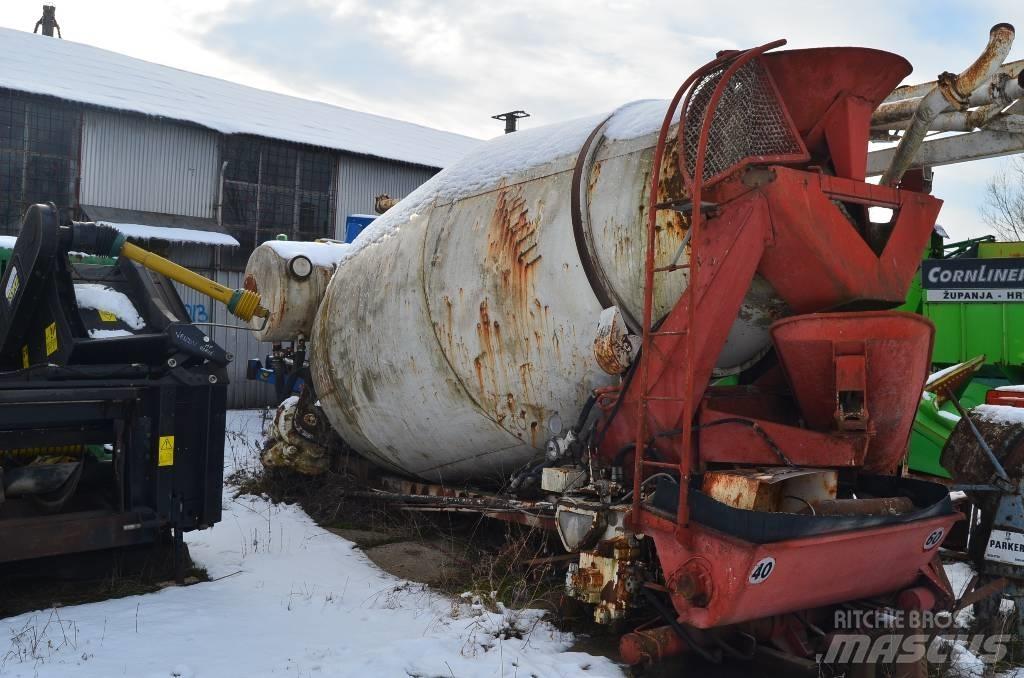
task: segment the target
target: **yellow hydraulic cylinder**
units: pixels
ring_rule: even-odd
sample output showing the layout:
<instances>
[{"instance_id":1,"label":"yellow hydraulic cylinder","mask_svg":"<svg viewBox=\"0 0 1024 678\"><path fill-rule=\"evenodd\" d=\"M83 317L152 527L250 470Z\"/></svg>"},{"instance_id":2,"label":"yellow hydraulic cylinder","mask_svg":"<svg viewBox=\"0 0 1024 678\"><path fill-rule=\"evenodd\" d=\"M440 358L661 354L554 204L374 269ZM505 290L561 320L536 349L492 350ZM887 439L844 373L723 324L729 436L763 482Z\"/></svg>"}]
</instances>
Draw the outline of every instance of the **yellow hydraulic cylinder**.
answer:
<instances>
[{"instance_id":1,"label":"yellow hydraulic cylinder","mask_svg":"<svg viewBox=\"0 0 1024 678\"><path fill-rule=\"evenodd\" d=\"M262 306L260 295L250 290L229 288L124 240L118 254L138 263L148 269L161 274L192 289L209 296L225 304L230 312L247 323L254 317L268 318L270 312Z\"/></svg>"}]
</instances>

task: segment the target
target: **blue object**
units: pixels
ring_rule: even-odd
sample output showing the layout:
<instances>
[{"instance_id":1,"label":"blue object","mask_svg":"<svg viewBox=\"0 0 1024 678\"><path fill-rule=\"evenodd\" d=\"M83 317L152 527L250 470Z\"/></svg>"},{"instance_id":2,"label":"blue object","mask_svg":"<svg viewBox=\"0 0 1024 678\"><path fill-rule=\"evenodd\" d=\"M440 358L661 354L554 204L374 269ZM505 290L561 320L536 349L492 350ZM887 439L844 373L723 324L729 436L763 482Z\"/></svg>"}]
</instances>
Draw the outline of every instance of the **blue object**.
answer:
<instances>
[{"instance_id":1,"label":"blue object","mask_svg":"<svg viewBox=\"0 0 1024 678\"><path fill-rule=\"evenodd\" d=\"M371 223L377 218L372 215L357 214L347 215L346 221L345 242L352 243L358 235Z\"/></svg>"},{"instance_id":2,"label":"blue object","mask_svg":"<svg viewBox=\"0 0 1024 678\"><path fill-rule=\"evenodd\" d=\"M247 362L247 371L246 376L247 380L257 381L273 385L276 383L276 377L274 371L262 366L262 362L258 359L249 359ZM296 378L293 385L292 393L297 394L301 392L301 388L304 382L303 378Z\"/></svg>"}]
</instances>

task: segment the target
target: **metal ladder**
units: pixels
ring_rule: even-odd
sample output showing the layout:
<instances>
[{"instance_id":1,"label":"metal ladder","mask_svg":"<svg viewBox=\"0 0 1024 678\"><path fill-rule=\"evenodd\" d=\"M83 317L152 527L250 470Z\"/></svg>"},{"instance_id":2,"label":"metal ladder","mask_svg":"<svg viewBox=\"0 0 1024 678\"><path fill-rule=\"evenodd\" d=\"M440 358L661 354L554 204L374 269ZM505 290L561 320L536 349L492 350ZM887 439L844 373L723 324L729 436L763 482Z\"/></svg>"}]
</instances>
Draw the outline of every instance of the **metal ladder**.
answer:
<instances>
[{"instance_id":1,"label":"metal ladder","mask_svg":"<svg viewBox=\"0 0 1024 678\"><path fill-rule=\"evenodd\" d=\"M676 524L684 529L689 521L688 488L693 466L693 418L696 410L691 401L694 390L694 356L697 349L695 332L700 276L700 243L704 220L702 196L704 185L704 166L711 124L724 87L739 68L766 51L785 43L778 41L740 52L723 52L688 77L671 100L660 131L654 154L648 201L641 353L639 396L637 408L632 499L632 514L635 525L643 521L643 505L641 495L648 471L676 471L680 474ZM680 106L682 111L677 132L678 166L690 198L689 203L690 224L680 250L669 265L657 267L655 259L658 211L670 206L658 202L659 181L669 130ZM661 330L653 326L653 307L656 294L656 275L688 268L689 276L687 288L677 305L686 302L686 322L684 330ZM657 345L658 337L677 336L683 338L682 395L655 395L650 373L652 354L661 352ZM687 134L686 120L692 97L703 78L720 67L724 70L702 115L692 175L688 172L685 154ZM650 403L655 401L679 403L681 423L679 429L650 432ZM647 442L659 435L678 439L678 463L646 459ZM680 265L676 263L687 244L690 250L689 263Z\"/></svg>"}]
</instances>

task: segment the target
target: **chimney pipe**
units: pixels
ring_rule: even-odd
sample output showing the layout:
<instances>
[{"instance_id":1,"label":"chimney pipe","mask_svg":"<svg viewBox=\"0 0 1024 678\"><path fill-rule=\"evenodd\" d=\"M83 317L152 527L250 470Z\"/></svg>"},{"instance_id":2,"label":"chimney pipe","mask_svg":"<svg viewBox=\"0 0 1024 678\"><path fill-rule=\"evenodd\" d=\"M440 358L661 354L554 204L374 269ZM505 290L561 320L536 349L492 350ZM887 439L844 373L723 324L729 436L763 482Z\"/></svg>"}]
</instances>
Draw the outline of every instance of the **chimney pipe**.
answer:
<instances>
[{"instance_id":1,"label":"chimney pipe","mask_svg":"<svg viewBox=\"0 0 1024 678\"><path fill-rule=\"evenodd\" d=\"M508 134L517 131L517 119L528 117L531 115L521 110L516 110L492 116L492 119L501 120L505 122L505 134Z\"/></svg>"},{"instance_id":2,"label":"chimney pipe","mask_svg":"<svg viewBox=\"0 0 1024 678\"><path fill-rule=\"evenodd\" d=\"M36 23L33 33L37 33L41 26L43 36L54 37L54 29L56 29L58 38L62 38L60 27L56 20L55 15L56 7L53 5L43 5L43 13L41 17Z\"/></svg>"}]
</instances>

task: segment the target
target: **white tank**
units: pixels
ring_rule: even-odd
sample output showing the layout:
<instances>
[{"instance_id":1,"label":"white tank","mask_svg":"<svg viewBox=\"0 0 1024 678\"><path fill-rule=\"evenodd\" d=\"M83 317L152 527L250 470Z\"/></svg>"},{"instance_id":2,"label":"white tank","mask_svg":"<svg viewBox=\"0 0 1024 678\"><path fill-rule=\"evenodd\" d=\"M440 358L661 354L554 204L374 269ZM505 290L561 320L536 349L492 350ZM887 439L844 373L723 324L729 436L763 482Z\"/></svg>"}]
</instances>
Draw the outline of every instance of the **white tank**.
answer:
<instances>
[{"instance_id":1,"label":"white tank","mask_svg":"<svg viewBox=\"0 0 1024 678\"><path fill-rule=\"evenodd\" d=\"M258 341L277 342L294 340L300 334L309 338L315 314L339 261L350 246L340 243L299 242L274 240L263 243L254 250L246 264L244 287L260 293L262 305L271 312L267 319L255 317L249 322Z\"/></svg>"},{"instance_id":2,"label":"white tank","mask_svg":"<svg viewBox=\"0 0 1024 678\"><path fill-rule=\"evenodd\" d=\"M601 370L592 349L604 305L616 305L629 323L642 317L647 195L654 145L667 102L645 101L627 105L613 114L514 133L492 140L432 179L375 221L352 245L330 282L312 330L312 375L321 405L335 430L358 452L390 468L430 480L501 479L544 449L548 437L573 424L592 390L619 379ZM767 327L786 312L765 282L757 280L751 290L718 363L720 373L733 372L761 356L768 345ZM666 210L659 215L658 265L668 264L680 248L688 224L679 213ZM686 270L660 274L656 316L669 311L686 286ZM580 208L583 243L576 243L572 217L573 172L589 134L602 126L583 159ZM674 147L661 173L660 201L681 198ZM589 277L583 260L591 260Z\"/></svg>"}]
</instances>

